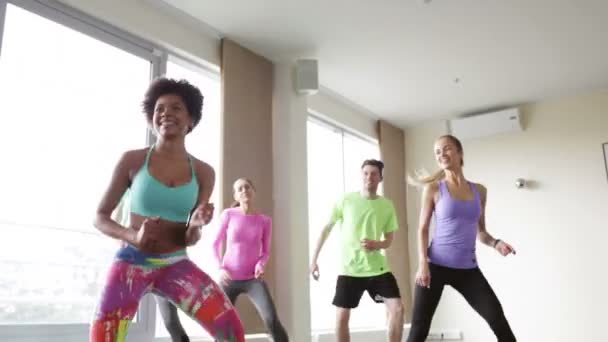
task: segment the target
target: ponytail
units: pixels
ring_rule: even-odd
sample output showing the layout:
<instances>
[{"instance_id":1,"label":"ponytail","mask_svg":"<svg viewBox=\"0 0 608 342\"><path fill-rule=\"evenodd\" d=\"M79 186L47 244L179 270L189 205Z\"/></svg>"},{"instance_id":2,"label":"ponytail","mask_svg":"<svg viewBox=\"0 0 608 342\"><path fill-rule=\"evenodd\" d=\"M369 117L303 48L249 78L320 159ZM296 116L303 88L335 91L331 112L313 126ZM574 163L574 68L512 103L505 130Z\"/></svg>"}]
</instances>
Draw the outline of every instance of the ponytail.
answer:
<instances>
[{"instance_id":1,"label":"ponytail","mask_svg":"<svg viewBox=\"0 0 608 342\"><path fill-rule=\"evenodd\" d=\"M445 178L445 171L442 169L437 171L431 175L424 175L425 171L419 172L415 172L415 176L407 175L407 183L412 186L419 187L424 187L424 186L441 180Z\"/></svg>"}]
</instances>

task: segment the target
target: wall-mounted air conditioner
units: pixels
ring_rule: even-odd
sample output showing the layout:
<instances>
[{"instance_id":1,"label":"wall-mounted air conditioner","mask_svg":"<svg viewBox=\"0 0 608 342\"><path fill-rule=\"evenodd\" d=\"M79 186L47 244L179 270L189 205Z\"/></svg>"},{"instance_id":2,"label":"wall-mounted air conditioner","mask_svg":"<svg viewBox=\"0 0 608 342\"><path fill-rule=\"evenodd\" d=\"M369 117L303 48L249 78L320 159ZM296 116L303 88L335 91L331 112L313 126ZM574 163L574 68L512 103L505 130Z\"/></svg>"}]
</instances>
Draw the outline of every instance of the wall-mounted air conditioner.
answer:
<instances>
[{"instance_id":1,"label":"wall-mounted air conditioner","mask_svg":"<svg viewBox=\"0 0 608 342\"><path fill-rule=\"evenodd\" d=\"M502 133L515 132L523 131L519 109L515 108L509 109L475 115L449 120L449 126L451 134L462 140L466 140L484 137Z\"/></svg>"}]
</instances>

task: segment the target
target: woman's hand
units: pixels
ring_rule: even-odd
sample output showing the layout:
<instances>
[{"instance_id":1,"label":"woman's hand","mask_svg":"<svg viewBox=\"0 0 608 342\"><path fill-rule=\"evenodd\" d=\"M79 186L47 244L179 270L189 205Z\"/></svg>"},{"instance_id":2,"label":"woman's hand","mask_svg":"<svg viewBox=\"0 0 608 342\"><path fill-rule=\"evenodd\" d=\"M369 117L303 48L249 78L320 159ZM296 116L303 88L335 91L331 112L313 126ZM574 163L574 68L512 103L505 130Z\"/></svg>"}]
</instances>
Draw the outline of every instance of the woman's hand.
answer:
<instances>
[{"instance_id":1,"label":"woman's hand","mask_svg":"<svg viewBox=\"0 0 608 342\"><path fill-rule=\"evenodd\" d=\"M430 288L431 277L428 262L424 261L426 262L421 262L417 271L415 279L416 284L422 287L429 288Z\"/></svg>"},{"instance_id":2,"label":"woman's hand","mask_svg":"<svg viewBox=\"0 0 608 342\"><path fill-rule=\"evenodd\" d=\"M196 207L191 216L189 223L189 228L192 226L201 227L208 224L212 220L214 211L214 203L203 203Z\"/></svg>"},{"instance_id":3,"label":"woman's hand","mask_svg":"<svg viewBox=\"0 0 608 342\"><path fill-rule=\"evenodd\" d=\"M232 280L227 270L221 268L219 278L219 283L223 286L228 286L229 284Z\"/></svg>"},{"instance_id":4,"label":"woman's hand","mask_svg":"<svg viewBox=\"0 0 608 342\"><path fill-rule=\"evenodd\" d=\"M127 242L131 244L141 251L144 252L149 251L154 249L156 244L157 244L161 234L160 235L161 226L159 217L149 217L144 219L138 231L134 231L130 237Z\"/></svg>"},{"instance_id":5,"label":"woman's hand","mask_svg":"<svg viewBox=\"0 0 608 342\"><path fill-rule=\"evenodd\" d=\"M506 256L512 253L512 254L516 254L516 252L514 248L509 244L501 240L497 240L495 245L494 247L501 255Z\"/></svg>"},{"instance_id":6,"label":"woman's hand","mask_svg":"<svg viewBox=\"0 0 608 342\"><path fill-rule=\"evenodd\" d=\"M258 265L255 267L255 271L254 275L256 279L262 279L264 274L264 268L262 266Z\"/></svg>"}]
</instances>

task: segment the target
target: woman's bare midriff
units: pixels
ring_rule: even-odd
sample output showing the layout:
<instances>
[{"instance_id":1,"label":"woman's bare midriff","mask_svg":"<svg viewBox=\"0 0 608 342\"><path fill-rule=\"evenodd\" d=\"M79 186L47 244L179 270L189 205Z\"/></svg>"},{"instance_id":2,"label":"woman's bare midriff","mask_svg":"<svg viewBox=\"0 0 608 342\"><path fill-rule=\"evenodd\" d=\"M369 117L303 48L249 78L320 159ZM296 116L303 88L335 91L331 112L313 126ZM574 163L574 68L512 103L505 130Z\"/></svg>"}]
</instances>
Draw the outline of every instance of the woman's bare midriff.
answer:
<instances>
[{"instance_id":1,"label":"woman's bare midriff","mask_svg":"<svg viewBox=\"0 0 608 342\"><path fill-rule=\"evenodd\" d=\"M173 222L160 219L159 237L153 247L146 250L145 253L158 254L171 252L178 249L186 247L185 237L186 233L186 223ZM146 217L130 213L130 227L137 231L140 229L142 223Z\"/></svg>"}]
</instances>

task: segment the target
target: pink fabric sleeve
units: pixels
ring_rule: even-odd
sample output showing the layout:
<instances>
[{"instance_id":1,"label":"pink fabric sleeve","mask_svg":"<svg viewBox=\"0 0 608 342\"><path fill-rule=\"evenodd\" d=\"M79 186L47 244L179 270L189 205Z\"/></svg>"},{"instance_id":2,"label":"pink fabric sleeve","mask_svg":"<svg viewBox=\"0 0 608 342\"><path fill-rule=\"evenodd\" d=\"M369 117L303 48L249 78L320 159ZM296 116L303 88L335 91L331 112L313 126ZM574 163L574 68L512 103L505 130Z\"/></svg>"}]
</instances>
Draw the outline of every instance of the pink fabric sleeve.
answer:
<instances>
[{"instance_id":1,"label":"pink fabric sleeve","mask_svg":"<svg viewBox=\"0 0 608 342\"><path fill-rule=\"evenodd\" d=\"M270 256L271 237L272 231L272 220L268 216L265 220L263 230L262 238L261 253L255 268L260 268L264 270Z\"/></svg>"},{"instance_id":2,"label":"pink fabric sleeve","mask_svg":"<svg viewBox=\"0 0 608 342\"><path fill-rule=\"evenodd\" d=\"M222 251L222 244L226 238L226 234L229 223L230 217L228 210L224 210L221 215L219 225L215 239L213 243L213 253L217 263L218 267L222 268L222 258L223 260Z\"/></svg>"}]
</instances>

